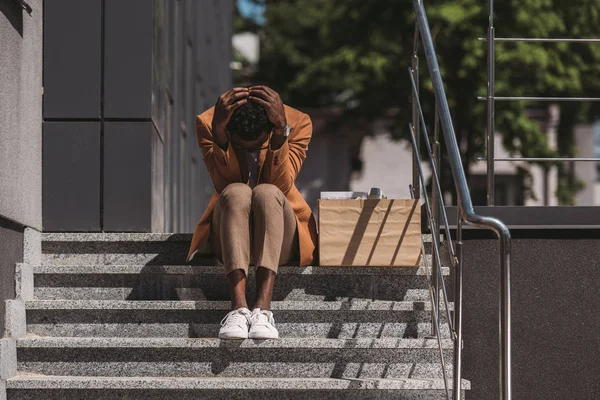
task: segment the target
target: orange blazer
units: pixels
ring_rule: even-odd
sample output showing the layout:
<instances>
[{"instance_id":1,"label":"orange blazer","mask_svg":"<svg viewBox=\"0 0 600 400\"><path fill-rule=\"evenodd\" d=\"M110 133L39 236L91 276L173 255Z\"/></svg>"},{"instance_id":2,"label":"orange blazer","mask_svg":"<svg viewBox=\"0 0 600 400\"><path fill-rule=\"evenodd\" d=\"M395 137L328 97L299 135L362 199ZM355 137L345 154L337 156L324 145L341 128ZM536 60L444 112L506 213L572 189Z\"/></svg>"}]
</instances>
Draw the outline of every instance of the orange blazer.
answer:
<instances>
[{"instance_id":1,"label":"orange blazer","mask_svg":"<svg viewBox=\"0 0 600 400\"><path fill-rule=\"evenodd\" d=\"M294 182L306 157L306 152L312 136L312 123L308 115L288 106L284 106L286 118L291 130L288 139L281 148L277 150L265 149L260 151L258 170L258 183L267 183L275 185L285 194L295 213L298 231L300 255L300 266L314 265L317 261L317 232L315 219L310 208L296 187ZM211 199L207 208L196 227L186 261L190 261L196 252L207 242L210 232L210 223L213 210L221 192L231 183L248 183L248 177L242 175L235 149L230 144L225 152L213 142L211 129L214 111L214 107L196 117L196 132L198 144L202 151L205 164L212 179L216 190Z\"/></svg>"}]
</instances>

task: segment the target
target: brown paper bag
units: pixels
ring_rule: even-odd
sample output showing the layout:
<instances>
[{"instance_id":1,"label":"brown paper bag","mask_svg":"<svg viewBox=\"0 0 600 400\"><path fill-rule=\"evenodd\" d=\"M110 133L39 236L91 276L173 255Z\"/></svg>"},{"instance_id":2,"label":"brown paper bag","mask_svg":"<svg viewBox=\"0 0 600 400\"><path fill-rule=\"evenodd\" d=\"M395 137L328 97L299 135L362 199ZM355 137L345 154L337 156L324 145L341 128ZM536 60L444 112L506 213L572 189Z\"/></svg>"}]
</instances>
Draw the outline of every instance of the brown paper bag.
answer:
<instances>
[{"instance_id":1,"label":"brown paper bag","mask_svg":"<svg viewBox=\"0 0 600 400\"><path fill-rule=\"evenodd\" d=\"M358 199L354 200L318 200L320 265L327 266L419 266L421 251L421 209L417 200L383 199Z\"/></svg>"}]
</instances>

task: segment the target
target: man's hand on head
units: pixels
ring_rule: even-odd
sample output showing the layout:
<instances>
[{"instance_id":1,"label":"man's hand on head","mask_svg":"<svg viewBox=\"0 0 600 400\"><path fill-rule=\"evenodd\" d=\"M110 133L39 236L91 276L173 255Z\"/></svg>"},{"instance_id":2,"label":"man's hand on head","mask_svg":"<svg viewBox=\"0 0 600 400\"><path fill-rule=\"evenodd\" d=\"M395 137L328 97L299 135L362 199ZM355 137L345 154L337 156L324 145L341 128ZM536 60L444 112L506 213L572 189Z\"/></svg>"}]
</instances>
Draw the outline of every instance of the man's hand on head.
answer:
<instances>
[{"instance_id":1,"label":"man's hand on head","mask_svg":"<svg viewBox=\"0 0 600 400\"><path fill-rule=\"evenodd\" d=\"M287 123L285 115L283 103L278 93L272 89L266 86L261 85L259 86L252 86L249 90L249 100L254 102L264 107L269 119L276 129L283 129Z\"/></svg>"},{"instance_id":2,"label":"man's hand on head","mask_svg":"<svg viewBox=\"0 0 600 400\"><path fill-rule=\"evenodd\" d=\"M247 102L249 97L249 88L233 88L220 96L215 105L212 125L213 139L221 148L226 149L228 142L226 131L227 124L236 109Z\"/></svg>"}]
</instances>

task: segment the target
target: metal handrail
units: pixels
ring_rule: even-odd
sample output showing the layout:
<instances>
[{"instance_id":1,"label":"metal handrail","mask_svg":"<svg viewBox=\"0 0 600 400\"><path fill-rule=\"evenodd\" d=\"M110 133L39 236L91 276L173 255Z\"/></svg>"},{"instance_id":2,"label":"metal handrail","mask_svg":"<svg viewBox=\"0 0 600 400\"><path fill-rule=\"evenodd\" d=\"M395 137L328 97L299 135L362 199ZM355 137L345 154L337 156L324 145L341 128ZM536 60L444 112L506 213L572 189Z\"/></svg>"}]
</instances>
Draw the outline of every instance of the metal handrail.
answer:
<instances>
[{"instance_id":1,"label":"metal handrail","mask_svg":"<svg viewBox=\"0 0 600 400\"><path fill-rule=\"evenodd\" d=\"M439 235L435 228L437 223L434 219L434 215L426 192L424 192L424 199L426 206L426 210L430 227L432 234L432 240L434 256L433 260L436 266L435 271L439 278L442 274L442 265L440 253ZM415 130L412 123L408 125L411 132L413 148L413 153L416 154L419 176L422 186L425 187L425 177L423 171L419 152L417 152ZM448 324L451 332L454 336L454 331L449 312L449 304L446 287L444 282L442 279L442 289L444 305L445 305L448 319ZM439 306L438 295L439 297L439 289L436 282L435 288L437 292L435 297L436 301L436 311ZM454 251L450 240L450 244L448 247L450 255L450 259L454 261ZM439 182L437 175L434 168L434 181ZM439 193L434 193L434 198L435 196L442 193L438 186ZM430 163L432 159L432 154L429 150ZM443 213L447 221L446 211L443 209ZM427 135L426 137L426 143L428 140ZM435 165L433 162L432 164L435 169ZM424 129L424 134L426 134L426 130ZM448 233L450 231L446 228Z\"/></svg>"},{"instance_id":2,"label":"metal handrail","mask_svg":"<svg viewBox=\"0 0 600 400\"><path fill-rule=\"evenodd\" d=\"M600 158L575 158L563 157L547 158L525 157L496 157L493 161L513 161L536 162L600 162ZM478 157L477 160L480 161L485 161L488 159L485 157Z\"/></svg>"},{"instance_id":3,"label":"metal handrail","mask_svg":"<svg viewBox=\"0 0 600 400\"><path fill-rule=\"evenodd\" d=\"M453 396L455 400L461 399L462 383L461 376L462 354L462 276L463 272L462 241L462 224L466 223L476 227L489 229L495 232L500 240L500 250L499 254L500 270L500 333L499 337L500 347L500 400L512 400L512 356L510 276L510 263L511 235L506 225L496 218L478 215L474 210L462 163L445 91L425 10L421 0L413 0L416 16L416 23L419 30L431 78L442 129L448 152L448 159L458 196L457 250L458 260L455 273L455 299L454 328L456 332L454 347ZM417 125L419 121L413 121L413 125Z\"/></svg>"},{"instance_id":4,"label":"metal handrail","mask_svg":"<svg viewBox=\"0 0 600 400\"><path fill-rule=\"evenodd\" d=\"M487 84L488 92L487 96L477 96L478 100L487 101L488 111L487 136L487 156L478 160L487 160L487 205L492 207L495 203L495 162L502 161L552 162L562 162L566 161L581 162L587 161L591 162L600 161L590 158L565 158L561 157L551 158L495 158L495 101L527 101L550 102L600 102L600 98L594 97L552 97L544 96L540 97L524 96L495 96L495 43L500 42L558 43L582 43L595 44L600 43L600 38L499 38L495 37L494 16L494 0L489 0L489 22L487 38L477 38L488 43L488 80Z\"/></svg>"},{"instance_id":5,"label":"metal handrail","mask_svg":"<svg viewBox=\"0 0 600 400\"><path fill-rule=\"evenodd\" d=\"M494 38L494 41L499 42L524 42L547 43L600 43L600 39L594 38ZM478 38L479 41L488 41L488 38Z\"/></svg>"},{"instance_id":6,"label":"metal handrail","mask_svg":"<svg viewBox=\"0 0 600 400\"><path fill-rule=\"evenodd\" d=\"M440 325L440 282L441 284L441 294L445 309L449 331L453 341L457 341L456 332L452 322L447 291L442 271L442 263L440 253L440 247L439 214L441 213L448 235L450 231L439 178L439 161L432 149L423 111L416 87L416 83L413 70L409 67L409 74L413 90L417 95L413 97L413 102L417 109L428 156L432 169L432 174L434 185L432 192L432 201L430 201L426 190L423 194L428 224L432 237L433 252L431 274L427 257L423 257L432 310L432 337L437 339L442 372L447 399L450 400L450 393L448 385L447 370L441 342ZM426 187L426 182L416 136L415 126L411 123L409 127L414 156L416 161L418 177L422 187ZM439 151L438 133L437 126L440 118L436 107L434 131L435 148ZM456 260L454 248L450 237L447 246L451 263L456 267ZM415 198L416 191L411 184L410 189L411 197ZM425 254L425 248L423 238L421 241L423 254Z\"/></svg>"},{"instance_id":7,"label":"metal handrail","mask_svg":"<svg viewBox=\"0 0 600 400\"><path fill-rule=\"evenodd\" d=\"M441 209L442 209L443 221L446 231L449 232L449 224L443 201L441 186L438 173L440 165L434 156L430 143L429 144L427 129L423 111L418 94L415 98L421 125L427 148L426 148L429 159L432 166L434 189L440 197ZM454 260L455 256L454 247L450 240L448 247L450 260ZM413 72L409 67L409 74L413 88L416 87L416 83ZM414 126L411 123L410 127L414 130ZM436 115L439 120L439 115L436 111ZM436 217L435 221L440 221ZM417 159L419 160L419 155L417 155ZM433 208L435 212L435 205Z\"/></svg>"},{"instance_id":8,"label":"metal handrail","mask_svg":"<svg viewBox=\"0 0 600 400\"><path fill-rule=\"evenodd\" d=\"M596 102L600 101L600 98L578 97L526 97L528 96L520 97L502 97L494 96L492 100L499 101L537 101L560 102ZM488 97L478 96L477 99L482 101L488 99Z\"/></svg>"}]
</instances>

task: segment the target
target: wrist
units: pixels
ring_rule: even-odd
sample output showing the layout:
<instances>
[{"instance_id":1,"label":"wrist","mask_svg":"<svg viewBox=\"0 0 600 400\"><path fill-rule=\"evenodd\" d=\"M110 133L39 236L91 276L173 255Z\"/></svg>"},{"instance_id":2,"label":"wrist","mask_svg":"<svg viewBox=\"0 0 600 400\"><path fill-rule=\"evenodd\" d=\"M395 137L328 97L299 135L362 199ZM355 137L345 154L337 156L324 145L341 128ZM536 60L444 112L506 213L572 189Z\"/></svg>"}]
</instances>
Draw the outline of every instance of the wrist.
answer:
<instances>
[{"instance_id":1,"label":"wrist","mask_svg":"<svg viewBox=\"0 0 600 400\"><path fill-rule=\"evenodd\" d=\"M273 124L274 125L274 129L279 130L284 130L287 124L287 121L285 117L284 117L280 119L280 120Z\"/></svg>"},{"instance_id":2,"label":"wrist","mask_svg":"<svg viewBox=\"0 0 600 400\"><path fill-rule=\"evenodd\" d=\"M213 141L222 148L226 148L228 141L227 135L225 130L220 128L214 128L213 131Z\"/></svg>"},{"instance_id":3,"label":"wrist","mask_svg":"<svg viewBox=\"0 0 600 400\"><path fill-rule=\"evenodd\" d=\"M276 136L285 137L286 139L289 135L291 130L290 126L286 123L281 127L282 128L276 127L273 129L273 134Z\"/></svg>"}]
</instances>

